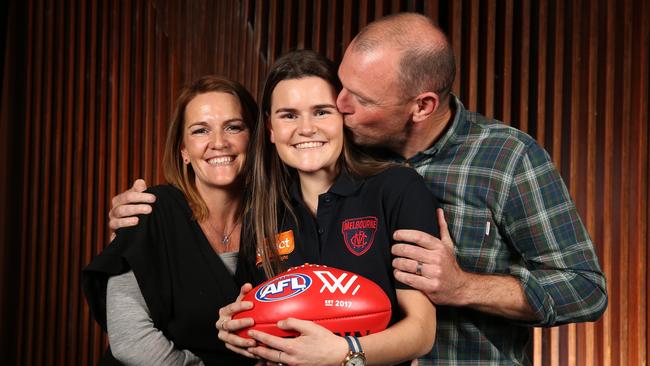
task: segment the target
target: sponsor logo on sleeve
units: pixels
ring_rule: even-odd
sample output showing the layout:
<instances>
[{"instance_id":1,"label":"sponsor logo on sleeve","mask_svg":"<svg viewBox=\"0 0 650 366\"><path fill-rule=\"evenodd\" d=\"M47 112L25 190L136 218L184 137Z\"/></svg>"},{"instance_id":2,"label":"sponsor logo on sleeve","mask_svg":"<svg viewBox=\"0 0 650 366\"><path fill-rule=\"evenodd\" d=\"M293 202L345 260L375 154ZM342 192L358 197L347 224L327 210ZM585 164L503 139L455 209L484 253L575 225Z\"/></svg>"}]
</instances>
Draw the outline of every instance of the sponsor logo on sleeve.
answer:
<instances>
[{"instance_id":1,"label":"sponsor logo on sleeve","mask_svg":"<svg viewBox=\"0 0 650 366\"><path fill-rule=\"evenodd\" d=\"M295 243L292 229L278 234L276 238L276 243L279 255L281 260L283 261L287 259L289 254L293 252L295 248ZM262 264L262 255L258 250L256 257L256 265L259 266Z\"/></svg>"}]
</instances>

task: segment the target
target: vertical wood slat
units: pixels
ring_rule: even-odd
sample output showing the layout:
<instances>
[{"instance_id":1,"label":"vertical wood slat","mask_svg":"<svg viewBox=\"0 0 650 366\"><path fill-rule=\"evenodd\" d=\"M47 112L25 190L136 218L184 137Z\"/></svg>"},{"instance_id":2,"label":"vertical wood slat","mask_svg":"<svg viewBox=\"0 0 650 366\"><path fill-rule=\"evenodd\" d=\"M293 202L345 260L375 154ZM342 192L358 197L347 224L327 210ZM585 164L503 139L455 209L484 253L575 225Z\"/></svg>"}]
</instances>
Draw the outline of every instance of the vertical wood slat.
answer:
<instances>
[{"instance_id":1,"label":"vertical wood slat","mask_svg":"<svg viewBox=\"0 0 650 366\"><path fill-rule=\"evenodd\" d=\"M615 68L604 66L615 64L614 15L614 3L610 1L607 5L606 15L600 17L605 19L605 40L601 43L605 44L603 65L600 69L605 78L602 82L604 92L599 101L600 105L604 106L606 101L614 100L614 86ZM603 142L604 150L602 166L603 172L603 187L613 187L614 176L613 171L614 158L612 152L614 148L614 108L602 108L603 122ZM613 313L612 309L613 305L610 301L609 310L604 315L602 320L603 326L603 335L601 345L604 350L602 357L604 366L612 366L612 355L614 354L613 343L617 337L612 337L613 327ZM614 236L612 225L605 224L614 221L614 190L602 188L604 192L603 205L603 218L601 224L602 232L601 237L604 243L612 243ZM612 276L614 272L612 258L614 250L611 245L603 245L602 250L601 264L609 285L609 295L612 299Z\"/></svg>"},{"instance_id":2,"label":"vertical wood slat","mask_svg":"<svg viewBox=\"0 0 650 366\"><path fill-rule=\"evenodd\" d=\"M633 156L645 156L645 162L640 159L631 159L631 177L632 184L630 204L634 207L633 214L632 228L637 228L630 231L631 238L632 262L632 291L633 295L629 311L632 315L631 322L633 329L630 336L635 340L630 350L633 362L639 364L646 361L647 349L645 348L648 325L646 308L647 294L646 289L647 285L645 276L647 271L648 257L648 247L636 243L648 243L647 216L649 209L638 204L638 202L648 202L648 196L648 135L648 80L649 50L637 47L634 35L638 35L647 47L650 43L649 27L647 23L648 17L644 17L643 11L635 11L635 8L648 9L646 2L633 1L630 7L630 19L636 19L630 23L631 36L630 41L631 54L629 59L632 60L631 71L634 80L630 92L631 98L631 110L630 121L647 121L643 123L631 124L631 144L633 151Z\"/></svg>"},{"instance_id":3,"label":"vertical wood slat","mask_svg":"<svg viewBox=\"0 0 650 366\"><path fill-rule=\"evenodd\" d=\"M518 3L521 8L520 13L516 16L521 22L520 29L514 33L520 36L519 44L514 46L518 49L518 74L516 78L513 82L513 86L516 86L518 92L517 98L514 99L518 114L513 113L513 118L517 119L517 127L525 132L530 133L528 119L529 105L530 55L530 43L531 39L530 26L530 14L531 8L530 1L522 1Z\"/></svg>"},{"instance_id":4,"label":"vertical wood slat","mask_svg":"<svg viewBox=\"0 0 650 366\"><path fill-rule=\"evenodd\" d=\"M620 331L621 347L619 358L620 364L625 365L629 364L630 338L630 326L627 315L630 307L630 271L621 271L619 279L620 293L621 298L619 318L621 325ZM630 24L626 21L619 33L621 38L619 42L623 47L623 51L619 53L619 57L622 53L622 68L620 80L621 90L630 90L631 82L631 63L629 51L630 43ZM630 124L622 124L621 129L621 186L630 187L630 132ZM630 260L630 238L628 234L630 229L630 211L623 209L619 217L619 225L621 229L621 254L619 258L619 268L629 268ZM620 119L629 120L630 112L630 103L628 97L621 101ZM620 8L622 19L630 19L629 2L625 2ZM626 206L630 199L629 189L622 189L620 199L622 206Z\"/></svg>"},{"instance_id":5,"label":"vertical wood slat","mask_svg":"<svg viewBox=\"0 0 650 366\"><path fill-rule=\"evenodd\" d=\"M29 239L26 225L20 225L20 260L18 280L21 286L18 286L17 316L18 318L16 336L16 349L15 356L16 364L22 364L26 349L24 342L25 334L29 334L24 321L26 304L25 300L28 281L26 271L22 270L27 262ZM30 2L27 6L27 22L26 37L28 44L33 45L32 47L27 47L25 60L26 66L26 83L25 90L30 90L34 84L34 52L37 48L36 38L40 34L34 30L39 22L35 17L34 2ZM25 130L23 138L25 142L31 141L33 132L31 126L34 118L32 112L33 97L32 93L25 92L25 112ZM26 222L30 212L28 208L29 204L30 196L22 193L21 202L21 222ZM29 161L32 157L32 146L28 143L24 143L22 156L24 160ZM27 182L30 178L30 173L29 169L23 169L23 174L22 181ZM11 308L6 312L11 315ZM3 103L9 103L3 99Z\"/></svg>"},{"instance_id":6,"label":"vertical wood slat","mask_svg":"<svg viewBox=\"0 0 650 366\"><path fill-rule=\"evenodd\" d=\"M510 105L512 94L511 95L512 81L512 64L513 60L512 39L514 31L513 32L514 5L513 0L505 0L501 23L503 23L503 43L502 68L501 73L502 79L501 83L502 95L500 102L500 106L495 113L495 117L500 118L504 123L508 124L512 122L511 113L511 105Z\"/></svg>"},{"instance_id":7,"label":"vertical wood slat","mask_svg":"<svg viewBox=\"0 0 650 366\"><path fill-rule=\"evenodd\" d=\"M134 177L145 177L150 185L161 182L160 158L171 107L180 87L201 74L210 72L241 80L256 96L270 64L284 51L307 44L338 61L357 30L382 15L402 10L422 11L447 28L460 66L454 88L467 106L531 133L549 152L566 181L597 248L610 290L610 306L603 319L595 323L534 330L534 350L531 356L536 365L643 364L647 362L648 272L648 202L649 6L643 0L584 0L464 1L434 0L405 2L365 0L354 2L320 0L311 2L271 0L209 1L151 0L136 3L102 1L87 3L71 0L54 5L41 0L32 0L26 5L25 58L24 132L16 138L22 141L24 191L19 193L20 249L16 318L17 322L15 357L19 364L96 364L107 339L93 322L79 290L79 271L105 244L110 196L129 187Z\"/></svg>"},{"instance_id":8,"label":"vertical wood slat","mask_svg":"<svg viewBox=\"0 0 650 366\"><path fill-rule=\"evenodd\" d=\"M69 149L72 168L70 178L69 188L71 192L71 201L80 203L72 207L71 223L83 223L83 214L87 207L87 202L83 201L84 172L87 167L88 157L84 143L88 123L79 123L84 120L85 104L74 101L84 101L84 84L86 48L85 41L85 32L82 28L83 23L79 19L85 19L85 5L75 4L78 10L69 22L75 26L70 28L71 33L70 40L75 43L74 52L70 52L69 69L69 75L75 75L69 78L69 94L71 100L66 107L69 112L67 120L71 126L69 137ZM79 331L77 325L80 317L79 309L82 305L77 301L73 301L70 307L71 312L70 323L76 325L72 329L71 338L78 339ZM71 239L68 243L84 243L84 236L80 225L73 225ZM70 291L74 293L80 293L79 279L80 275L79 270L71 273ZM71 255L71 262L78 268L81 264L81 254L75 245ZM76 354L87 355L88 350L81 350L77 353L77 346L73 346L69 353ZM73 360L79 360L77 355ZM92 225L92 221L87 224Z\"/></svg>"},{"instance_id":9,"label":"vertical wood slat","mask_svg":"<svg viewBox=\"0 0 650 366\"><path fill-rule=\"evenodd\" d=\"M583 82L581 70L585 68L583 61L581 44L575 41L577 36L581 33L582 18L571 20L571 48L567 55L570 59L569 70L572 76L569 90L572 107L569 108L569 119L568 140L565 136L564 141L573 140L584 134L584 116L582 112L584 103L584 94L578 91ZM579 187L584 187L583 178L585 176L584 167L585 165L583 160L585 153L584 149L569 149L569 167L568 187L570 192L575 192L584 193L583 189L578 190ZM575 365L575 353L576 331L575 325L571 324L560 329L566 334L567 339L564 343L568 357L568 362L569 366ZM582 0L578 0L570 4L573 14L583 8ZM584 207L578 206L579 211L584 212ZM579 199L577 205L585 200Z\"/></svg>"},{"instance_id":10,"label":"vertical wood slat","mask_svg":"<svg viewBox=\"0 0 650 366\"><path fill-rule=\"evenodd\" d=\"M33 134L26 145L34 148L29 155L36 163L27 168L29 172L28 181L39 182L39 164L41 155L40 148L40 125L35 122L41 120L41 103L42 99L40 93L35 93L32 104L28 106L32 123ZM42 76L43 44L44 4L37 2L35 11L35 21L36 37L33 70L28 70L34 74L33 84L36 90L42 91ZM35 293L37 288L35 281L36 274L32 272L27 272L24 283L28 291L25 302L20 307L21 311L25 307L27 311L22 313L20 328L25 327L25 332L30 335L35 334L34 324L37 314L35 308L36 297ZM28 268L38 269L36 259L38 238L29 226L24 225L26 234L22 240L24 245L27 249L29 259L22 265ZM26 337L24 341L25 345L22 355L18 353L18 363L21 363L24 354L24 364L33 364L34 346L32 337ZM37 200L30 195L28 200L29 208L26 222L38 223L36 212L38 212Z\"/></svg>"},{"instance_id":11,"label":"vertical wood slat","mask_svg":"<svg viewBox=\"0 0 650 366\"><path fill-rule=\"evenodd\" d=\"M50 80L47 99L51 101L48 110L46 123L52 126L53 132L49 137L53 141L52 148L48 155L53 157L52 176L56 176L56 172L61 171L61 163L65 161L62 155L61 147L63 142L63 135L61 119L59 112L63 96L53 88L60 90L58 81L62 76L61 69L53 62L50 66ZM56 355L59 350L56 344L58 339L55 335L60 326L59 321L57 307L60 303L60 291L47 296L54 298L48 305L46 320L50 319L45 326L46 341L44 355ZM51 218L47 224L51 237L60 241L60 226L53 223L60 221L61 197L61 176L53 180L50 208ZM47 289L56 289L59 275L64 276L59 271L59 261L63 261L68 258L64 245L51 247L48 264L49 269L47 275L48 280ZM52 28L48 31L56 40L55 34L62 29L62 21L63 15L62 4L57 4L52 11ZM56 357L47 357L41 364L52 365ZM53 47L56 47L56 43L52 42ZM52 54L47 58L56 56Z\"/></svg>"},{"instance_id":12,"label":"vertical wood slat","mask_svg":"<svg viewBox=\"0 0 650 366\"><path fill-rule=\"evenodd\" d=\"M107 127L110 121L108 114L110 90L109 83L110 58L108 54L109 48L109 36L110 14L108 2L104 1L101 5L101 9L96 10L101 14L101 26L97 27L101 34L99 42L99 80L98 85L91 85L90 90L99 89L98 98L91 100L98 105L98 115L96 119L98 127L97 142L97 156L109 156L106 140L109 135ZM106 337L96 324L90 319L90 312L87 306L83 306L83 321L80 332L87 335L85 339L90 338L91 352L88 356L82 357L80 363L97 363L104 347ZM108 191L107 176L108 165L105 159L97 159L96 182L97 192L94 197L97 203L95 212L106 212L105 202ZM95 221L96 228L93 240L86 248L84 258L84 263L89 263L95 253L99 253L104 243L107 239L104 221L96 216Z\"/></svg>"},{"instance_id":13,"label":"vertical wood slat","mask_svg":"<svg viewBox=\"0 0 650 366\"><path fill-rule=\"evenodd\" d=\"M461 80L467 89L464 95L467 99L463 103L471 110L478 110L478 84L479 48L479 0L473 0L467 4L469 5L467 12L469 13L468 20L462 24L464 30L467 30L467 34L463 34L463 38L467 38L465 48L468 51L461 57L466 61L461 64L461 75L465 76Z\"/></svg>"},{"instance_id":14,"label":"vertical wood slat","mask_svg":"<svg viewBox=\"0 0 650 366\"><path fill-rule=\"evenodd\" d=\"M74 71L75 64L74 55L75 47L68 47L65 52L59 52L58 60L60 72L56 72L58 76L57 99L57 127L63 130L63 138L56 144L64 150L57 159L63 159L64 165L64 175L57 181L62 181L63 188L61 192L66 203L71 201L71 184L73 173L74 156L71 151L73 146L72 137L74 125L63 122L72 120L72 110L73 100L77 98L73 93ZM75 26L76 20L75 13L69 13L65 11L66 3L61 3L58 10L60 14L57 18L62 26L58 30L62 32L60 39L71 45L75 45ZM66 250L74 232L73 227L66 226L60 242L64 250L65 262L69 263L71 255ZM74 209L67 204L63 216L64 222L73 222L71 211ZM70 313L56 318L62 318L74 324L74 310ZM78 305L77 301L70 302L70 309ZM65 363L65 359L61 356L57 358ZM69 273L70 277L75 277L75 273ZM70 337L75 338L74 332ZM47 359L53 360L54 356ZM67 291L71 289L66 286ZM66 334L63 339L67 338Z\"/></svg>"},{"instance_id":15,"label":"vertical wood slat","mask_svg":"<svg viewBox=\"0 0 650 366\"><path fill-rule=\"evenodd\" d=\"M47 247L51 225L53 221L50 202L50 183L46 184L48 178L54 176L52 167L55 162L51 158L54 145L51 140L52 130L55 125L52 120L52 89L53 85L51 64L47 62L42 62L43 76L43 102L41 116L38 122L41 135L42 149L39 158L42 164L40 182L42 183L37 191L39 197L43 198L38 200L39 213L34 222L40 227L46 228L46 231L39 232L36 244L39 249L35 265L38 270L36 286L45 290L44 296L51 296L51 288L48 284L48 269L51 265L48 259L52 257L48 255ZM45 29L44 60L50 59L53 55L54 39L54 16L49 16L54 13L54 4L45 2L44 6L45 20ZM47 301L38 301L39 294L37 295L35 330L36 334L46 334L46 321L49 317L46 308ZM46 342L36 341L34 349L34 363L43 364L46 350Z\"/></svg>"},{"instance_id":16,"label":"vertical wood slat","mask_svg":"<svg viewBox=\"0 0 650 366\"><path fill-rule=\"evenodd\" d=\"M586 49L584 53L587 57L586 79L583 85L587 85L586 98L585 102L586 112L585 120L587 125L587 142L589 149L587 154L586 195L585 209L582 214L588 232L596 232L595 218L597 197L595 189L597 176L596 163L597 148L598 144L597 137L596 113L591 112L596 110L597 106L597 60L598 47L597 38L598 33L597 14L599 10L598 3L592 2L589 6L589 14L588 21L583 28L590 36L588 42L584 42ZM578 360L590 364L594 364L596 360L595 337L595 323L587 323L578 326L578 349L573 352L578 353Z\"/></svg>"},{"instance_id":17,"label":"vertical wood slat","mask_svg":"<svg viewBox=\"0 0 650 366\"><path fill-rule=\"evenodd\" d=\"M496 34L495 30L496 26L496 2L491 2L485 5L487 9L485 29L481 31L484 33L484 42L479 43L480 48L483 44L485 48L483 54L485 55L484 68L481 73L483 76L484 89L483 98L484 102L482 104L485 111L485 115L489 117L494 117L494 112L495 78L494 74L495 70L495 54L494 50L496 42Z\"/></svg>"}]
</instances>

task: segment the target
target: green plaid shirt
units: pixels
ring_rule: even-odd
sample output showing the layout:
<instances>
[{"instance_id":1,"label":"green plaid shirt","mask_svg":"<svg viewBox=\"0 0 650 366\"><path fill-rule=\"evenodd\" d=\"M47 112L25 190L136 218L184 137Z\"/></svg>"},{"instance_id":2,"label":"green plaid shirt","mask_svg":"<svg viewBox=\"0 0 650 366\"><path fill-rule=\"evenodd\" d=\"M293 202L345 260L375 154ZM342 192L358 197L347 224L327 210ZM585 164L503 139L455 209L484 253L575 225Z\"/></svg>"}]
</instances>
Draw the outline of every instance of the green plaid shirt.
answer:
<instances>
[{"instance_id":1,"label":"green plaid shirt","mask_svg":"<svg viewBox=\"0 0 650 366\"><path fill-rule=\"evenodd\" d=\"M465 308L438 306L436 342L431 353L419 361L425 365L497 365L530 364L526 351L530 326L551 326L580 321L592 321L600 317L607 305L606 284L591 241L561 178L545 150L532 138L521 131L467 110L455 96L455 116L452 126L434 146L406 161L421 174L443 207L452 237L455 243L458 262L465 271L512 275L520 280L530 304L541 320L534 324L525 324Z\"/></svg>"}]
</instances>

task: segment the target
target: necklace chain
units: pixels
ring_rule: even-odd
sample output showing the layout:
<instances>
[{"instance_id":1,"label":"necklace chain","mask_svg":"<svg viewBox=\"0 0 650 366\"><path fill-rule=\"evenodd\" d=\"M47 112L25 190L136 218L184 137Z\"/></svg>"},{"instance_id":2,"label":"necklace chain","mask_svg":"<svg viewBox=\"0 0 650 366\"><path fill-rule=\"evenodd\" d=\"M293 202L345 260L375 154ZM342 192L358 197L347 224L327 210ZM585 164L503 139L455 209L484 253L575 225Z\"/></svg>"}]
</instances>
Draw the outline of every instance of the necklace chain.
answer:
<instances>
[{"instance_id":1,"label":"necklace chain","mask_svg":"<svg viewBox=\"0 0 650 366\"><path fill-rule=\"evenodd\" d=\"M237 220L228 234L223 234L222 237L222 244L227 248L230 242L230 240L231 236L235 229L238 225L238 221Z\"/></svg>"},{"instance_id":2,"label":"necklace chain","mask_svg":"<svg viewBox=\"0 0 650 366\"><path fill-rule=\"evenodd\" d=\"M226 234L224 229L224 233L220 234L219 233L219 232L216 228L209 219L206 223L209 227L211 231L218 235L221 235L221 244L226 248L224 249L228 249L229 243L230 243L232 234L239 224L239 220L235 221L230 231Z\"/></svg>"}]
</instances>

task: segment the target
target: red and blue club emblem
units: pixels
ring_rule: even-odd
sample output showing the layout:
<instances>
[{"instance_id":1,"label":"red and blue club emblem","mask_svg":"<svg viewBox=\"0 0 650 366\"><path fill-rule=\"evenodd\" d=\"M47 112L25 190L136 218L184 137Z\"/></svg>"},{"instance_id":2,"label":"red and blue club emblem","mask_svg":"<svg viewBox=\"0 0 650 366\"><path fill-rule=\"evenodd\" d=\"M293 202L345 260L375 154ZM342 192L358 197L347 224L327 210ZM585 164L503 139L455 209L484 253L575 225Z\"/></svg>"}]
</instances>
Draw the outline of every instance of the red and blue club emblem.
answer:
<instances>
[{"instance_id":1,"label":"red and blue club emblem","mask_svg":"<svg viewBox=\"0 0 650 366\"><path fill-rule=\"evenodd\" d=\"M377 229L378 221L377 217L371 216L367 216L365 217L355 218L344 220L342 224L342 232L345 243L349 251L357 256L361 256L369 250L373 243Z\"/></svg>"}]
</instances>

